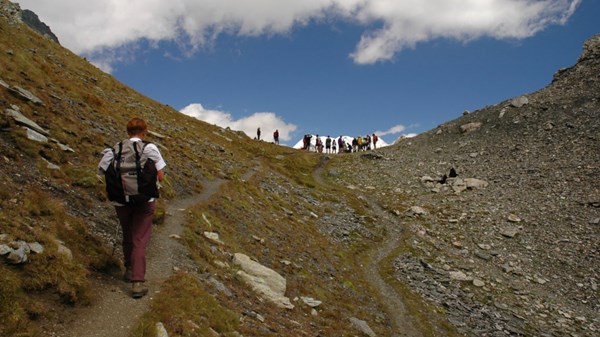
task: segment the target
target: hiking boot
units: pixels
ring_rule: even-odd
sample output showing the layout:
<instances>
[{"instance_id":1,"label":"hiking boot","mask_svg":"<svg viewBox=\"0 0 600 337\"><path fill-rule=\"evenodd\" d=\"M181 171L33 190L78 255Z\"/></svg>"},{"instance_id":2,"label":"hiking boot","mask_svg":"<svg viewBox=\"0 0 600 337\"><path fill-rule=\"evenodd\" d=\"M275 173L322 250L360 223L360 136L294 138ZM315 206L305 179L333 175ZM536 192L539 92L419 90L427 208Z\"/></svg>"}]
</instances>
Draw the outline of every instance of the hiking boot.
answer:
<instances>
[{"instance_id":1,"label":"hiking boot","mask_svg":"<svg viewBox=\"0 0 600 337\"><path fill-rule=\"evenodd\" d=\"M125 273L124 273L123 277L124 281L129 282L131 282L132 278L132 271L131 267L126 267Z\"/></svg>"},{"instance_id":2,"label":"hiking boot","mask_svg":"<svg viewBox=\"0 0 600 337\"><path fill-rule=\"evenodd\" d=\"M148 293L148 288L144 286L144 282L134 281L136 282L132 282L132 297L138 299L136 298L140 298L144 296Z\"/></svg>"}]
</instances>

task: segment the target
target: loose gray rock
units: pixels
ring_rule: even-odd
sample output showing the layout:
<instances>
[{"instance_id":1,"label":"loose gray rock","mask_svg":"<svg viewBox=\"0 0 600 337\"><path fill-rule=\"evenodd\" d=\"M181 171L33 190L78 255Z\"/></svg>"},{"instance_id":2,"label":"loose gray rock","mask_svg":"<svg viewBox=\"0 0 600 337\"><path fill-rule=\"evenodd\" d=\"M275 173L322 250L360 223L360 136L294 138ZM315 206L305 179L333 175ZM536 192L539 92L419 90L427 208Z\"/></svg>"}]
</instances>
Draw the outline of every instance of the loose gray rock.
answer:
<instances>
[{"instance_id":1,"label":"loose gray rock","mask_svg":"<svg viewBox=\"0 0 600 337\"><path fill-rule=\"evenodd\" d=\"M367 322L354 317L352 317L349 320L354 327L359 330L363 333L370 337L376 337L376 336L375 332L371 329Z\"/></svg>"},{"instance_id":2,"label":"loose gray rock","mask_svg":"<svg viewBox=\"0 0 600 337\"><path fill-rule=\"evenodd\" d=\"M486 181L474 178L465 178L464 180L465 186L466 184L467 189L479 189L487 187L490 184Z\"/></svg>"},{"instance_id":3,"label":"loose gray rock","mask_svg":"<svg viewBox=\"0 0 600 337\"><path fill-rule=\"evenodd\" d=\"M23 241L17 241L10 244L17 247L11 251L6 258L7 262L14 264L20 264L25 263L28 259L28 255L30 251L29 245Z\"/></svg>"},{"instance_id":4,"label":"loose gray rock","mask_svg":"<svg viewBox=\"0 0 600 337\"><path fill-rule=\"evenodd\" d=\"M3 256L8 254L14 250L7 245L5 244L0 244L0 256Z\"/></svg>"},{"instance_id":5,"label":"loose gray rock","mask_svg":"<svg viewBox=\"0 0 600 337\"><path fill-rule=\"evenodd\" d=\"M301 297L302 301L307 305L310 307L314 308L319 307L322 303L322 301L316 300L314 298L310 297Z\"/></svg>"},{"instance_id":6,"label":"loose gray rock","mask_svg":"<svg viewBox=\"0 0 600 337\"><path fill-rule=\"evenodd\" d=\"M473 123L468 123L460 126L460 131L463 133L467 133L475 131L481 128L482 124L481 122L471 122Z\"/></svg>"},{"instance_id":7,"label":"loose gray rock","mask_svg":"<svg viewBox=\"0 0 600 337\"><path fill-rule=\"evenodd\" d=\"M29 91L19 86L13 86L8 88L9 92L20 99L34 103L36 105L43 105L43 101Z\"/></svg>"},{"instance_id":8,"label":"loose gray rock","mask_svg":"<svg viewBox=\"0 0 600 337\"><path fill-rule=\"evenodd\" d=\"M516 227L506 227L501 230L500 234L505 237L509 238L513 238L519 233L519 229Z\"/></svg>"},{"instance_id":9,"label":"loose gray rock","mask_svg":"<svg viewBox=\"0 0 600 337\"><path fill-rule=\"evenodd\" d=\"M507 219L509 222L517 223L522 221L521 218L514 214L509 214L509 217L508 215Z\"/></svg>"},{"instance_id":10,"label":"loose gray rock","mask_svg":"<svg viewBox=\"0 0 600 337\"><path fill-rule=\"evenodd\" d=\"M59 240L55 240L55 242L57 245L58 246L57 251L58 254L64 256L68 259L71 260L73 259L73 255L71 250L67 247L65 246L64 242L63 242Z\"/></svg>"},{"instance_id":11,"label":"loose gray rock","mask_svg":"<svg viewBox=\"0 0 600 337\"><path fill-rule=\"evenodd\" d=\"M417 216L426 215L427 213L427 211L423 208L419 206L413 206L407 210L406 213L409 216Z\"/></svg>"},{"instance_id":12,"label":"loose gray rock","mask_svg":"<svg viewBox=\"0 0 600 337\"><path fill-rule=\"evenodd\" d=\"M155 325L155 327L156 337L169 337L168 333L162 322L157 322Z\"/></svg>"},{"instance_id":13,"label":"loose gray rock","mask_svg":"<svg viewBox=\"0 0 600 337\"><path fill-rule=\"evenodd\" d=\"M512 107L520 108L525 105L529 103L529 99L525 96L521 96L519 97L513 98L510 103Z\"/></svg>"},{"instance_id":14,"label":"loose gray rock","mask_svg":"<svg viewBox=\"0 0 600 337\"><path fill-rule=\"evenodd\" d=\"M471 281L474 279L471 277L466 275L464 272L460 271L450 271L449 274L450 279L458 281Z\"/></svg>"},{"instance_id":15,"label":"loose gray rock","mask_svg":"<svg viewBox=\"0 0 600 337\"><path fill-rule=\"evenodd\" d=\"M33 121L26 117L22 114L16 109L7 109L5 110L6 114L14 119L17 123L35 131L46 136L50 135L49 134L49 131L43 128Z\"/></svg>"},{"instance_id":16,"label":"loose gray rock","mask_svg":"<svg viewBox=\"0 0 600 337\"><path fill-rule=\"evenodd\" d=\"M27 127L23 127L26 131L27 138L30 140L31 140L42 143L48 143L49 139L45 136L36 131L31 129Z\"/></svg>"},{"instance_id":17,"label":"loose gray rock","mask_svg":"<svg viewBox=\"0 0 600 337\"><path fill-rule=\"evenodd\" d=\"M290 301L285 295L286 285L286 279L273 270L262 265L257 262L253 261L247 256L237 252L234 256L234 263L240 266L242 270L238 271L238 274L251 288L265 299L270 301L282 308L293 309L294 305Z\"/></svg>"},{"instance_id":18,"label":"loose gray rock","mask_svg":"<svg viewBox=\"0 0 600 337\"><path fill-rule=\"evenodd\" d=\"M32 243L28 243L28 245L31 251L37 254L40 254L44 252L44 247L38 242L34 242Z\"/></svg>"}]
</instances>

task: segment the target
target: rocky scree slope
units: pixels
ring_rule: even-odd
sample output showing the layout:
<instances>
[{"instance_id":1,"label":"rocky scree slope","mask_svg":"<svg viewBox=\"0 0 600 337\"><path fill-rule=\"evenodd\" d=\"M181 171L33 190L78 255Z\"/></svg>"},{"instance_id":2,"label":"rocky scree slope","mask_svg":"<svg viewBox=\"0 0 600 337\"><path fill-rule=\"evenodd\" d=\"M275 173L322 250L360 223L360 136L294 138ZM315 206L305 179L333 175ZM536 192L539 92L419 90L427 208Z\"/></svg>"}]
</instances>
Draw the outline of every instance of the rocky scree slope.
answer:
<instances>
[{"instance_id":1,"label":"rocky scree slope","mask_svg":"<svg viewBox=\"0 0 600 337\"><path fill-rule=\"evenodd\" d=\"M585 42L583 53L575 65L557 72L551 84L544 89L469 113L412 139L403 139L393 146L375 152L352 157L352 162L342 163L335 175L341 183L351 183L371 193L375 199L409 229L398 257L394 261L396 279L445 312L449 321L467 335L478 336L533 335L538 336L594 336L600 334L600 298L599 293L600 273L600 34ZM459 176L440 183L452 167ZM408 209L399 200L416 207Z\"/></svg>"}]
</instances>

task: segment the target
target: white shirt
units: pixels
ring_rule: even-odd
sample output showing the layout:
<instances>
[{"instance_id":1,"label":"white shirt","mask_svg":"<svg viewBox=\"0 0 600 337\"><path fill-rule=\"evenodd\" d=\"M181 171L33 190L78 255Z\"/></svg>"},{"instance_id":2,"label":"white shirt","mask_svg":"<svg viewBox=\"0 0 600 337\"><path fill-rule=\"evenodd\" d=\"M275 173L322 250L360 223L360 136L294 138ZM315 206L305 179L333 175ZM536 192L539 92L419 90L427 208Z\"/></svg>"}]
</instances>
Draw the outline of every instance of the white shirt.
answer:
<instances>
[{"instance_id":1,"label":"white shirt","mask_svg":"<svg viewBox=\"0 0 600 337\"><path fill-rule=\"evenodd\" d=\"M159 171L166 167L166 162L165 162L156 145L152 143L150 143L144 148L143 153L145 154L151 159L155 162L156 169ZM109 148L103 149L103 156L98 166L98 172L101 176L107 170L113 158L113 151ZM130 139L130 141L135 142L142 140L139 138L135 137Z\"/></svg>"}]
</instances>

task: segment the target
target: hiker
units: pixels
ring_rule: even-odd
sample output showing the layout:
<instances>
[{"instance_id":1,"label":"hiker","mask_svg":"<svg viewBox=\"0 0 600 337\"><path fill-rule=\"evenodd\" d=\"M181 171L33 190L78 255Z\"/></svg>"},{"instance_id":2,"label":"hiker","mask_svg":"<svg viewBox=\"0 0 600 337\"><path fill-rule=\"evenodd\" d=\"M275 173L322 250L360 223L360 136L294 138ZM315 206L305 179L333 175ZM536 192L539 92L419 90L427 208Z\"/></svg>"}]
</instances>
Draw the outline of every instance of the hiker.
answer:
<instances>
[{"instance_id":1,"label":"hiker","mask_svg":"<svg viewBox=\"0 0 600 337\"><path fill-rule=\"evenodd\" d=\"M279 144L279 134L278 129L276 129L273 135L274 140L275 144Z\"/></svg>"},{"instance_id":2,"label":"hiker","mask_svg":"<svg viewBox=\"0 0 600 337\"><path fill-rule=\"evenodd\" d=\"M312 135L308 134L305 134L303 138L303 149L309 151L311 151L310 150Z\"/></svg>"},{"instance_id":3,"label":"hiker","mask_svg":"<svg viewBox=\"0 0 600 337\"><path fill-rule=\"evenodd\" d=\"M258 127L257 130L257 140L260 140L261 132L260 127Z\"/></svg>"},{"instance_id":4,"label":"hiker","mask_svg":"<svg viewBox=\"0 0 600 337\"><path fill-rule=\"evenodd\" d=\"M377 145L378 137L374 132L372 135L373 146L375 150L376 148L377 150Z\"/></svg>"},{"instance_id":5,"label":"hiker","mask_svg":"<svg viewBox=\"0 0 600 337\"><path fill-rule=\"evenodd\" d=\"M315 152L320 153L322 153L323 146L321 138L320 139L319 135L316 135L316 141L315 148Z\"/></svg>"},{"instance_id":6,"label":"hiker","mask_svg":"<svg viewBox=\"0 0 600 337\"><path fill-rule=\"evenodd\" d=\"M337 152L336 145L337 143L335 139L333 139L331 143L332 151L333 154L336 154Z\"/></svg>"},{"instance_id":7,"label":"hiker","mask_svg":"<svg viewBox=\"0 0 600 337\"><path fill-rule=\"evenodd\" d=\"M155 199L150 197L144 198L136 203L133 198L129 198L123 190L130 191L130 186L126 186L128 180L125 175L118 174L124 182L121 188L123 198L122 202L113 201L123 234L123 240L122 244L125 270L124 279L132 283L132 298L140 298L147 294L148 290L144 284L146 269L146 248L150 239L153 217L156 206ZM107 176L107 192L109 183L107 170L114 172L112 165L116 165L118 173L123 163L123 172L127 162L133 161L136 169L140 161L135 159L134 152L139 154L142 159L150 165L154 164L155 170L150 166L149 172L156 173L152 178L156 182L162 181L164 177L164 169L166 164L156 145L142 141L147 133L147 124L143 119L133 118L128 122L126 127L129 138L116 145L116 149L108 149L104 150L102 159L98 165L98 172ZM129 171L128 176L134 176L139 184L140 177L133 171ZM156 194L158 198L158 186L154 186ZM121 158L120 163L117 163L117 158ZM143 189L135 183L136 188ZM114 200L109 194L109 199ZM139 194L133 196L143 196Z\"/></svg>"},{"instance_id":8,"label":"hiker","mask_svg":"<svg viewBox=\"0 0 600 337\"><path fill-rule=\"evenodd\" d=\"M338 139L338 148L341 153L345 152L345 143L341 134Z\"/></svg>"},{"instance_id":9,"label":"hiker","mask_svg":"<svg viewBox=\"0 0 600 337\"><path fill-rule=\"evenodd\" d=\"M329 135L328 135L326 139L325 144L326 153L331 153L331 145L332 141Z\"/></svg>"},{"instance_id":10,"label":"hiker","mask_svg":"<svg viewBox=\"0 0 600 337\"><path fill-rule=\"evenodd\" d=\"M350 152L357 152L358 150L358 140L357 138L353 138L352 141L352 151Z\"/></svg>"}]
</instances>

